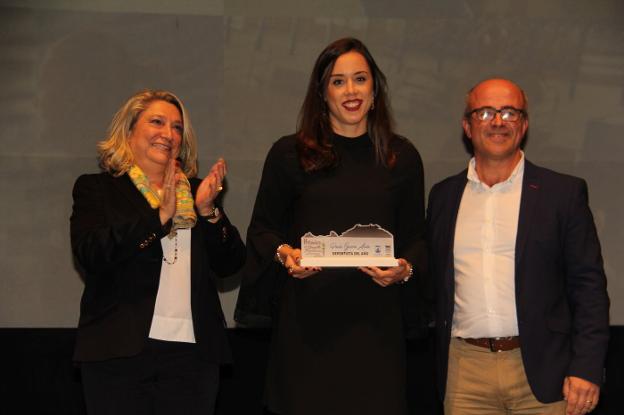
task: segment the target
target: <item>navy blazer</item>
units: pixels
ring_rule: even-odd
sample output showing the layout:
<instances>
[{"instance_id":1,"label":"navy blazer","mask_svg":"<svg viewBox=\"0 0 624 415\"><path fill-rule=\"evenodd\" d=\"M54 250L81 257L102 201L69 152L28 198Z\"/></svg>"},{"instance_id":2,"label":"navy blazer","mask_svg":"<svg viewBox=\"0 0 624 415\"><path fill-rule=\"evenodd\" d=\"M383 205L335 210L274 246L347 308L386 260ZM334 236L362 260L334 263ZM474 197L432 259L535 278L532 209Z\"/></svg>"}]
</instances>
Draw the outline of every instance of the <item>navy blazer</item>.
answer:
<instances>
[{"instance_id":1,"label":"navy blazer","mask_svg":"<svg viewBox=\"0 0 624 415\"><path fill-rule=\"evenodd\" d=\"M115 177L107 173L80 176L76 181L73 191L74 204L71 219L71 242L76 264L84 279L85 286L81 302L79 324L74 357L75 361L94 361L136 355L143 349L150 330L163 259L160 239L166 235L167 229L160 224L158 209L152 209L127 175ZM199 218L191 233L191 305L195 338L204 358L217 363L229 362L231 357L226 339L225 324L215 283L215 276L227 276L237 271L244 264L245 248L235 227L224 216L216 225ZM193 195L201 180L190 179Z\"/></svg>"},{"instance_id":2,"label":"navy blazer","mask_svg":"<svg viewBox=\"0 0 624 415\"><path fill-rule=\"evenodd\" d=\"M561 400L564 377L570 374L601 385L609 332L608 310L609 305L600 247L592 215L588 205L587 185L582 179L557 173L525 161L515 253L515 297L522 358L529 383L536 398L543 403ZM453 247L457 214L467 180L467 170L433 186L429 196L427 216L427 235L430 252L430 271L434 279L436 304L437 377L439 390L443 399L446 385L449 346L454 308L454 268Z\"/></svg>"}]
</instances>

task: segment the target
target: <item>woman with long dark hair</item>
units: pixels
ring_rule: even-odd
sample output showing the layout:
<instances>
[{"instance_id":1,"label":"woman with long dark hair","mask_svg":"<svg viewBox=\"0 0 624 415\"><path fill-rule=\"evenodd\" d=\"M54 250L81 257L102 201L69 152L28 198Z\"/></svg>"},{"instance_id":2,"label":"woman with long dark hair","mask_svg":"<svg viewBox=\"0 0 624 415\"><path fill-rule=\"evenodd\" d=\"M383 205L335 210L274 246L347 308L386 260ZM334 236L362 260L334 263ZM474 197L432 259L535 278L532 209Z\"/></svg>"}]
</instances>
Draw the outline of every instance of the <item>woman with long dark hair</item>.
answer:
<instances>
[{"instance_id":1,"label":"woman with long dark hair","mask_svg":"<svg viewBox=\"0 0 624 415\"><path fill-rule=\"evenodd\" d=\"M405 351L400 299L400 288L413 282L423 258L422 237L424 222L423 172L421 157L410 142L394 133L387 95L386 79L363 43L353 37L334 41L322 51L315 64L300 115L297 134L278 139L267 156L248 234L248 262L242 284L237 313L239 321L261 303L261 279L279 287L265 397L269 410L284 415L317 414L405 414ZM398 267L325 268L301 266L300 237L307 232L319 235L344 232L355 224L377 224L394 234Z\"/></svg>"}]
</instances>

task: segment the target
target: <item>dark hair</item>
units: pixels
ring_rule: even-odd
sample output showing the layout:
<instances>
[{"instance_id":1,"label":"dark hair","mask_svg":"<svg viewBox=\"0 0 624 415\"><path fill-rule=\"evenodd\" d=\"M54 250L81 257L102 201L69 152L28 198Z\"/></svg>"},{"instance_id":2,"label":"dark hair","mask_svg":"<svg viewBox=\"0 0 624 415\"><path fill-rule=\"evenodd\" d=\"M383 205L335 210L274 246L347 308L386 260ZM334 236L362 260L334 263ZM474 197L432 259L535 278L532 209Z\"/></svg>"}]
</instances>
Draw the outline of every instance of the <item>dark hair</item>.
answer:
<instances>
[{"instance_id":1,"label":"dark hair","mask_svg":"<svg viewBox=\"0 0 624 415\"><path fill-rule=\"evenodd\" d=\"M389 107L386 78L375 62L371 54L362 42L354 38L343 38L333 42L324 49L318 57L313 68L305 98L299 116L297 128L297 148L299 160L305 172L317 171L335 166L338 162L337 155L331 143L330 138L333 133L329 118L327 105L325 101L325 92L336 61L341 55L352 51L360 53L365 59L372 73L374 100L374 108L369 111L367 121L367 130L374 145L376 162L390 168L393 167L396 160L396 156L390 147L390 142L394 139L393 122Z\"/></svg>"}]
</instances>

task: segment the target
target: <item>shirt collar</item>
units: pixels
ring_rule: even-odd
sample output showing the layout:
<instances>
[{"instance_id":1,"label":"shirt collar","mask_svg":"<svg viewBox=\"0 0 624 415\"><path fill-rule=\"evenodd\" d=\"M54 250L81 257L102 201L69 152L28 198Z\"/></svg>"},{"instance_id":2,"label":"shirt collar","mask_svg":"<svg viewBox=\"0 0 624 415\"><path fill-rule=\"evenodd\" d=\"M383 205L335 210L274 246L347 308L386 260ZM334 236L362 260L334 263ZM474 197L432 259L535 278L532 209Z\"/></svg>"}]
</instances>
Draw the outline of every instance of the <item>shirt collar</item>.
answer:
<instances>
[{"instance_id":1,"label":"shirt collar","mask_svg":"<svg viewBox=\"0 0 624 415\"><path fill-rule=\"evenodd\" d=\"M524 171L525 159L524 153L521 149L521 158L516 165L514 169L510 175L505 181L498 183L490 188L495 188L514 183L518 177L522 177ZM474 156L469 161L467 177L468 181L474 185L487 189L491 187L484 183L479 179L478 173L476 171L476 162Z\"/></svg>"}]
</instances>

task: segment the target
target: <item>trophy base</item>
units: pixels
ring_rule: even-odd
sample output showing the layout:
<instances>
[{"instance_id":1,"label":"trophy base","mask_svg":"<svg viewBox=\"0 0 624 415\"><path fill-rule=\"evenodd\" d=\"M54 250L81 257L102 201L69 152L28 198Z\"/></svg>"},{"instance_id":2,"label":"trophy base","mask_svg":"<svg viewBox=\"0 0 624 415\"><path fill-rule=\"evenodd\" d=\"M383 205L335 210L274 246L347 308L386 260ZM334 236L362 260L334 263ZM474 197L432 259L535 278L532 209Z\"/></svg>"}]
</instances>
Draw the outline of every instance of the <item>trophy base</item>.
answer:
<instances>
[{"instance_id":1,"label":"trophy base","mask_svg":"<svg viewBox=\"0 0 624 415\"><path fill-rule=\"evenodd\" d=\"M331 267L355 267L366 266L389 267L398 266L398 261L396 258L384 257L356 257L348 258L340 257L342 258L320 257L306 257L308 258L301 257L300 265L304 267L308 266Z\"/></svg>"}]
</instances>

